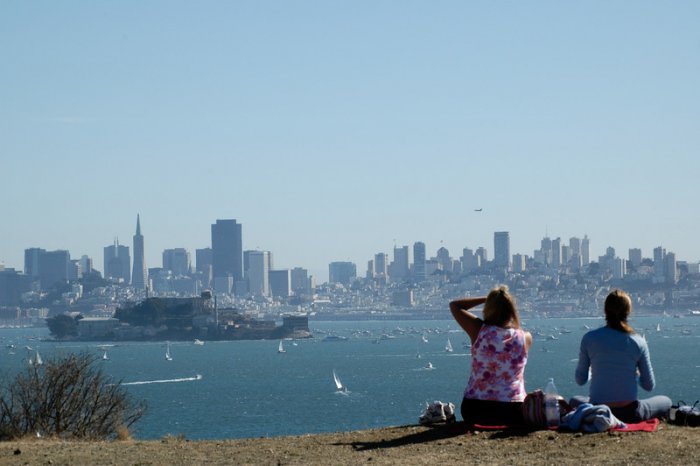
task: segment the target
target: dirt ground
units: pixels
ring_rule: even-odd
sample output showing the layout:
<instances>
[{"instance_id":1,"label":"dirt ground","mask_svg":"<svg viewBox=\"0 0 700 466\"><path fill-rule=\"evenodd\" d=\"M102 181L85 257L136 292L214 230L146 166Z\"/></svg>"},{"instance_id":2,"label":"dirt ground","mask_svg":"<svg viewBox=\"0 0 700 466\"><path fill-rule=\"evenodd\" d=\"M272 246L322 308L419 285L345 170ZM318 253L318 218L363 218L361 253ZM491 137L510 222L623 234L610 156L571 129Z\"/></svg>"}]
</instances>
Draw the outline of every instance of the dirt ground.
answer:
<instances>
[{"instance_id":1,"label":"dirt ground","mask_svg":"<svg viewBox=\"0 0 700 466\"><path fill-rule=\"evenodd\" d=\"M691 465L699 462L700 429L661 424L655 433L643 432L588 434L541 431L531 432L503 432L497 431L467 432L462 423L431 428L419 426L403 426L352 432L286 437L212 441L192 441L177 437L166 437L160 440L148 441L81 442L40 439L0 442L0 465L194 465L243 464L339 465L360 464L481 464L555 465L570 464Z\"/></svg>"}]
</instances>

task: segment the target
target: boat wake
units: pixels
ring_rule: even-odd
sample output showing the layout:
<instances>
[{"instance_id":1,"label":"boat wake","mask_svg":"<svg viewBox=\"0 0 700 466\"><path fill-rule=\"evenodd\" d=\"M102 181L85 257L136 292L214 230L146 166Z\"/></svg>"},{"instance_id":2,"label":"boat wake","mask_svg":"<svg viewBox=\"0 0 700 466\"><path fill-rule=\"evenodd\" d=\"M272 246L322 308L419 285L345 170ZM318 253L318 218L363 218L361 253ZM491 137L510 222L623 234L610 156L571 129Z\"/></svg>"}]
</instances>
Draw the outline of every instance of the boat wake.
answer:
<instances>
[{"instance_id":1,"label":"boat wake","mask_svg":"<svg viewBox=\"0 0 700 466\"><path fill-rule=\"evenodd\" d=\"M202 376L199 374L195 375L197 376L191 377L172 379L167 379L155 380L143 381L129 382L121 383L122 386L135 385L151 384L160 383L171 383L188 382L201 380Z\"/></svg>"}]
</instances>

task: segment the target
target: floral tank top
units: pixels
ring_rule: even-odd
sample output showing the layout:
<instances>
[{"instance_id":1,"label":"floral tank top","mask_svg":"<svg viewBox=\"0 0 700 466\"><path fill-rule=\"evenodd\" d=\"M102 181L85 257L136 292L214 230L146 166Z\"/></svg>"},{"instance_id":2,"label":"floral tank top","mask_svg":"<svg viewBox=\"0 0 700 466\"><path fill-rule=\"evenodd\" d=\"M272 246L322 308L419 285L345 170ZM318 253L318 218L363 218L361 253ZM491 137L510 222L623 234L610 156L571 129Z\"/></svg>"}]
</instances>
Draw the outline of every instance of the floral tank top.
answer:
<instances>
[{"instance_id":1,"label":"floral tank top","mask_svg":"<svg viewBox=\"0 0 700 466\"><path fill-rule=\"evenodd\" d=\"M523 401L526 395L524 384L524 370L527 360L527 350L525 346L525 335L522 329L505 328L483 324L475 342L472 347L472 365L471 374L464 394L464 398L508 402Z\"/></svg>"}]
</instances>

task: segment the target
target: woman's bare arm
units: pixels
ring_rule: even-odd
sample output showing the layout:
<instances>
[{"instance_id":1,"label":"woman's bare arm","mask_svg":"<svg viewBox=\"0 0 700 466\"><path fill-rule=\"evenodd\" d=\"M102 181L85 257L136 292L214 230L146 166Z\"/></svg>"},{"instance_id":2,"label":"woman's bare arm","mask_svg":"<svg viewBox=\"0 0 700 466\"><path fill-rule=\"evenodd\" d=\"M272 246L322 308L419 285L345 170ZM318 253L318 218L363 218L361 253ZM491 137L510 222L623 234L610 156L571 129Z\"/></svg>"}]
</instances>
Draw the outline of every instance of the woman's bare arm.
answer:
<instances>
[{"instance_id":1,"label":"woman's bare arm","mask_svg":"<svg viewBox=\"0 0 700 466\"><path fill-rule=\"evenodd\" d=\"M476 341L479 331L483 323L482 319L481 319L468 310L482 304L486 301L486 297L475 297L473 298L464 298L452 301L449 306L453 317L460 326L469 336L473 344Z\"/></svg>"}]
</instances>

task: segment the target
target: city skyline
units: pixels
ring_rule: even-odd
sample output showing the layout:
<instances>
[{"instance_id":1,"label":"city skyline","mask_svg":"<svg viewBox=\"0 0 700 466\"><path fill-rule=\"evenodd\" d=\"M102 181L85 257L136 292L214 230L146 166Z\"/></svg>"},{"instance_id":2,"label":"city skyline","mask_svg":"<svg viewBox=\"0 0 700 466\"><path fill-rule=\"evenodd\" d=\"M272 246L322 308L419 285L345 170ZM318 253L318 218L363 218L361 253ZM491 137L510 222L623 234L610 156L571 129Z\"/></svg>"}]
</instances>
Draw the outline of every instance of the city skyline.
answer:
<instances>
[{"instance_id":1,"label":"city skyline","mask_svg":"<svg viewBox=\"0 0 700 466\"><path fill-rule=\"evenodd\" d=\"M696 25L700 3L677 1L672 8L652 2L535 3L362 1L339 4L307 0L290 3L206 1L198 5L157 0L147 3L52 3L4 2L0 4L0 51L5 58L0 80L0 166L4 198L0 204L0 263L22 270L25 249L67 250L77 258L85 253L99 263L104 248L115 241L133 247L134 216L140 213L146 266L160 265L164 249L185 248L192 253L210 245L210 225L216 218L235 218L245 225L242 248L273 251L276 268L305 267L323 282L329 261L353 261L361 272L373 255L421 240L430 258L442 244L456 257L463 247L493 249L493 231L509 232L511 253L532 254L542 237L590 237L592 259L612 246L624 257L628 248L641 248L646 258L659 244L684 261L700 260L699 223L693 207L700 194L696 173L700 172L700 34Z\"/></svg>"},{"instance_id":2,"label":"city skyline","mask_svg":"<svg viewBox=\"0 0 700 466\"><path fill-rule=\"evenodd\" d=\"M235 219L217 219L211 226L211 243L192 249L184 247L167 248L148 256L158 256L160 261L145 264L141 261L134 260L132 264L135 271L142 264L146 267L145 274L148 268L160 268L165 266L164 262L174 253L181 251L189 257L194 252L198 253L205 249L210 251L211 257L205 259L206 265L213 265L217 261L214 245L215 241L223 245L225 241L234 241L234 250L227 250L231 247L224 246L224 255L226 262L237 263L232 271L222 266L219 275L231 275L231 290L237 280L243 279L243 268L248 253L270 254L270 257L259 262L266 272L300 267L309 271L320 284L330 280L328 268L330 264L340 262L352 263L358 276L363 276L366 270L363 266L370 262L374 268L374 273L387 275L391 264L399 254L399 260L406 269L414 264L417 251L421 254L422 260L436 259L440 262L439 250L445 248L452 259L459 260L465 249L470 249L472 254L481 254L480 250L486 252L487 260L493 262L496 267L511 267L515 255L526 257L539 261L544 260L536 256L543 247L561 252L561 248L573 249L571 253L579 255L582 241L586 243L586 254L584 264L597 261L598 257L606 255L611 247L615 252L615 256L627 260L631 257L638 257L638 262L642 259L651 259L658 263L657 250L672 253L679 261L696 263L700 261L679 257L673 249L658 244L647 254L643 249L632 246L620 250L609 245L601 248L600 254L589 249L590 238L586 235L563 238L559 236L544 236L528 251L517 251L512 248L510 232L504 231L492 232L491 245L464 245L453 250L441 243L432 250L423 242L418 240L406 245L394 244L391 250L378 251L358 260L330 259L322 269L313 269L304 264L295 264L273 267L271 257L276 256L276 252L265 248L249 249L239 243L245 235L242 224ZM122 278L129 284L130 248L120 244L115 236L113 245L103 246L103 268L97 267L94 256L88 256L93 262L93 267L102 273L104 277ZM53 253L67 251L74 261L83 255L63 248L52 250L39 246L27 248L23 252L23 263L19 266L2 265L22 272L27 265L31 268L26 273L31 275L36 266L30 258L35 250ZM143 246L146 235L141 234L140 215L137 215L136 232L134 236L134 245L138 244L141 249L140 256L149 250ZM120 270L125 269L125 273L106 273L108 269L107 258L125 256L127 263L115 263L112 267ZM199 270L200 263L196 258L194 263L190 263L192 272ZM218 274L212 266L212 279L216 280ZM378 260L382 261L381 272L376 269ZM266 280L267 273L260 273L260 280ZM138 279L137 287L141 287L142 280ZM267 289L267 284L261 285L262 289ZM234 259L240 253L240 260ZM237 270L241 268L239 277ZM555 261L561 261L558 256Z\"/></svg>"}]
</instances>

